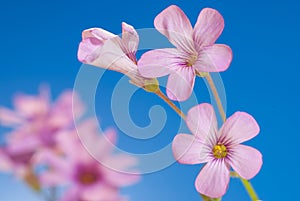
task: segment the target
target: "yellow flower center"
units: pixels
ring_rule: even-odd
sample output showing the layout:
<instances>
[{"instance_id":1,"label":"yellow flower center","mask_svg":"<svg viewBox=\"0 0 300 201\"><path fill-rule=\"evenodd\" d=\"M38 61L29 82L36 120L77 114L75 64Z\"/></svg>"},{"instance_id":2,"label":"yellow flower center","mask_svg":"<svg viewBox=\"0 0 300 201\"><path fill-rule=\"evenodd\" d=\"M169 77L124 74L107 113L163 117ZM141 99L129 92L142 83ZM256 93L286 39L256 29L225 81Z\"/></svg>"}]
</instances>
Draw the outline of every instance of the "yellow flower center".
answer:
<instances>
[{"instance_id":1,"label":"yellow flower center","mask_svg":"<svg viewBox=\"0 0 300 201\"><path fill-rule=\"evenodd\" d=\"M216 145L215 145L213 149L213 153L214 157L220 159L218 158L223 158L227 156L227 148L222 144L218 144Z\"/></svg>"}]
</instances>

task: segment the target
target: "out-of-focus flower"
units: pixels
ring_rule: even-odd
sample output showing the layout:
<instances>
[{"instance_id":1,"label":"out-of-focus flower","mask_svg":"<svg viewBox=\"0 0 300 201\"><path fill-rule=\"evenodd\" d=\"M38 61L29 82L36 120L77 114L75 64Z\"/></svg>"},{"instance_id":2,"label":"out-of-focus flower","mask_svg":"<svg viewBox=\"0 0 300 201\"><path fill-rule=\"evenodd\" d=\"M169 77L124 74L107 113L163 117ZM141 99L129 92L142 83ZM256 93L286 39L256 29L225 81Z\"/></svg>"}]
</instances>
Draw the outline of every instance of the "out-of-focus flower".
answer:
<instances>
[{"instance_id":1,"label":"out-of-focus flower","mask_svg":"<svg viewBox=\"0 0 300 201\"><path fill-rule=\"evenodd\" d=\"M9 133L7 133L4 146L0 147L0 162L1 160L0 170L13 172L18 177L24 179L28 179L28 174L32 175L32 171L35 169L32 159L37 152L41 149L49 149L56 151L57 149L55 141L55 136L61 131L74 127L74 117L80 116L83 111L83 107L76 95L71 92L73 91L66 91L52 104L49 97L49 91L45 88L41 88L39 95L35 96L23 95L17 95L14 99L14 111L0 106L0 121L2 125L9 126L14 129ZM74 100L74 112L72 106L72 100Z\"/></svg>"},{"instance_id":2,"label":"out-of-focus flower","mask_svg":"<svg viewBox=\"0 0 300 201\"><path fill-rule=\"evenodd\" d=\"M0 122L2 125L9 126L15 129L15 131L8 135L8 144L11 145L16 144L30 138L30 141L34 141L38 140L42 146L52 146L54 142L53 141L55 134L62 130L72 128L74 120L74 118L79 117L83 111L83 106L76 95L71 91L64 91L57 100L52 104L49 97L49 91L45 88L41 88L39 96L17 95L14 99L14 111L0 106ZM74 111L73 107L74 104Z\"/></svg>"},{"instance_id":3,"label":"out-of-focus flower","mask_svg":"<svg viewBox=\"0 0 300 201\"><path fill-rule=\"evenodd\" d=\"M143 77L154 78L164 76L170 74L167 85L167 94L170 99L179 101L183 101L189 98L193 90L196 73L207 72L220 72L226 70L230 65L232 58L232 52L229 46L221 44L214 44L224 28L224 19L218 11L208 8L203 9L199 15L196 25L193 29L189 20L182 10L178 6L172 5L160 13L155 19L154 24L156 29L161 33L167 37L176 48L171 48L152 50L144 53L138 63L139 71Z\"/></svg>"},{"instance_id":4,"label":"out-of-focus flower","mask_svg":"<svg viewBox=\"0 0 300 201\"><path fill-rule=\"evenodd\" d=\"M81 62L103 68L115 71L122 73L126 75L132 80L129 81L139 87L149 90L149 85L157 85L157 80L145 78L141 76L137 69L137 63L136 54L139 42L139 37L134 27L123 22L122 25L122 38L101 28L94 28L88 29L83 31L82 36L82 40L79 46L78 53L78 58Z\"/></svg>"},{"instance_id":5,"label":"out-of-focus flower","mask_svg":"<svg viewBox=\"0 0 300 201\"><path fill-rule=\"evenodd\" d=\"M209 104L201 104L194 107L187 114L186 122L193 135L183 134L178 134L174 139L172 147L175 158L181 163L186 164L208 163L203 168L196 179L195 184L197 191L212 198L217 198L222 196L225 194L230 178L230 165L243 179L250 179L258 173L262 165L262 156L259 151L251 147L239 144L256 136L259 132L259 126L252 116L243 112L237 112L227 119L219 131L218 130L216 117L213 107Z\"/></svg>"},{"instance_id":6,"label":"out-of-focus flower","mask_svg":"<svg viewBox=\"0 0 300 201\"><path fill-rule=\"evenodd\" d=\"M127 171L135 165L137 161L133 157L121 154L114 154L112 153L116 138L116 133L112 130L105 131L105 135L100 136L98 133L95 121L90 120L81 124L78 128L78 132L84 132L84 135L81 140L89 147L89 151L93 154L93 158L85 148L79 138L76 131L60 133L57 137L57 142L61 145L62 155L57 155L53 152L44 151L35 159L42 163L46 164L50 168L40 175L40 180L43 185L51 187L60 185L69 184L69 189L63 196L62 201L73 201L77 200L94 201L118 201L123 200L119 193L119 188L125 186L132 184L138 181L139 177L138 175L119 172L118 170L125 171ZM119 168L116 170L110 169L110 167Z\"/></svg>"}]
</instances>

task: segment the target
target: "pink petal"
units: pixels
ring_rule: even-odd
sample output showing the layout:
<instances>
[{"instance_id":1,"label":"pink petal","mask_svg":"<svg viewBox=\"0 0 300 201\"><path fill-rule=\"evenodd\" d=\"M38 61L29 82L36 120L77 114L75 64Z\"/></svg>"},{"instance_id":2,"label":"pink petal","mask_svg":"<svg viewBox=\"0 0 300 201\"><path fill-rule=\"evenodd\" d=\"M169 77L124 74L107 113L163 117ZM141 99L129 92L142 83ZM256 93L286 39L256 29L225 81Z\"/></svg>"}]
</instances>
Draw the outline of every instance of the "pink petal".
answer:
<instances>
[{"instance_id":1,"label":"pink petal","mask_svg":"<svg viewBox=\"0 0 300 201\"><path fill-rule=\"evenodd\" d=\"M143 54L138 62L138 69L141 75L148 78L152 78L161 77L167 75L173 71L170 70L174 70L179 68L181 62L183 61L179 57L180 52L177 50L173 48L165 48L167 49L162 49L152 50L147 52Z\"/></svg>"},{"instance_id":2,"label":"pink petal","mask_svg":"<svg viewBox=\"0 0 300 201\"><path fill-rule=\"evenodd\" d=\"M105 156L107 157L102 160L104 166L108 168L116 171L123 172L136 173L136 171L132 168L138 164L138 160L136 158L126 154L114 154L110 153Z\"/></svg>"},{"instance_id":3,"label":"pink petal","mask_svg":"<svg viewBox=\"0 0 300 201\"><path fill-rule=\"evenodd\" d=\"M98 122L94 119L89 119L81 123L77 128L77 132L79 136L80 137L76 136L81 141L80 146L84 145L84 149L88 149L84 152L88 152L93 155L92 156L101 161L104 158L111 153L116 143L117 137L116 131L113 129L109 129L105 131L106 132L100 134L100 132L98 126Z\"/></svg>"},{"instance_id":4,"label":"pink petal","mask_svg":"<svg viewBox=\"0 0 300 201\"><path fill-rule=\"evenodd\" d=\"M69 178L65 178L67 177L63 174L58 173L60 172L52 171L47 171L43 173L39 176L39 180L42 185L46 187L52 187L60 185L64 185L68 184L69 180Z\"/></svg>"},{"instance_id":5,"label":"pink petal","mask_svg":"<svg viewBox=\"0 0 300 201\"><path fill-rule=\"evenodd\" d=\"M243 178L248 180L249 179L253 178L260 170L263 162L262 161L262 155L258 150L248 146L242 145L236 145L231 148L228 162L237 173Z\"/></svg>"},{"instance_id":6,"label":"pink petal","mask_svg":"<svg viewBox=\"0 0 300 201\"><path fill-rule=\"evenodd\" d=\"M214 144L216 140L217 136L216 135L218 130L216 116L213 108L212 105L205 103L192 107L188 112L186 120L187 125L191 131L199 140L203 142L207 142L207 144ZM211 139L215 139L214 140L209 142L207 141Z\"/></svg>"},{"instance_id":7,"label":"pink petal","mask_svg":"<svg viewBox=\"0 0 300 201\"><path fill-rule=\"evenodd\" d=\"M106 68L120 72L125 74L126 68L132 67L133 63L127 56L124 52L121 46L121 39L117 36L113 34L102 29L97 28L93 28L84 31L82 35L83 35L83 39L79 46L78 53L78 58L81 62L103 68Z\"/></svg>"},{"instance_id":8,"label":"pink petal","mask_svg":"<svg viewBox=\"0 0 300 201\"><path fill-rule=\"evenodd\" d=\"M193 37L198 47L199 48L203 46L210 45L214 44L222 32L224 28L224 20L221 14L216 10L210 8L206 8L201 11L199 15L195 26L194 29Z\"/></svg>"},{"instance_id":9,"label":"pink petal","mask_svg":"<svg viewBox=\"0 0 300 201\"><path fill-rule=\"evenodd\" d=\"M72 122L73 124L73 110L72 105L73 99L72 101L73 94L71 91L67 91L63 93L62 93L55 103L54 104L51 111L51 115L49 118L49 124L54 127L59 128L69 126Z\"/></svg>"},{"instance_id":10,"label":"pink petal","mask_svg":"<svg viewBox=\"0 0 300 201\"><path fill-rule=\"evenodd\" d=\"M170 99L178 101L183 101L187 100L190 96L193 90L195 78L195 73L193 68L185 67L183 67L171 73L168 79L167 88L167 94Z\"/></svg>"},{"instance_id":11,"label":"pink petal","mask_svg":"<svg viewBox=\"0 0 300 201\"><path fill-rule=\"evenodd\" d=\"M65 191L60 200L61 201L75 201L80 200L80 189L76 186L72 186L71 188Z\"/></svg>"},{"instance_id":12,"label":"pink petal","mask_svg":"<svg viewBox=\"0 0 300 201\"><path fill-rule=\"evenodd\" d=\"M184 134L180 134L176 135L173 141L172 146L173 154L175 158L179 163L186 164L195 164L204 163L208 161L209 159L207 150L206 150L204 145L196 138L192 135Z\"/></svg>"},{"instance_id":13,"label":"pink petal","mask_svg":"<svg viewBox=\"0 0 300 201\"><path fill-rule=\"evenodd\" d=\"M232 60L232 52L229 46L224 45L220 44L215 44L215 45L203 47L199 52L198 59L195 65L194 65L198 72L218 72L225 71L229 66Z\"/></svg>"},{"instance_id":14,"label":"pink petal","mask_svg":"<svg viewBox=\"0 0 300 201\"><path fill-rule=\"evenodd\" d=\"M137 51L139 42L139 38L138 34L134 28L134 27L124 22L122 22L122 42L125 47L126 47L127 51L127 53L135 53Z\"/></svg>"},{"instance_id":15,"label":"pink petal","mask_svg":"<svg viewBox=\"0 0 300 201\"><path fill-rule=\"evenodd\" d=\"M23 123L23 120L18 113L15 112L6 108L0 107L0 121L1 125L8 126L15 126L19 124Z\"/></svg>"},{"instance_id":16,"label":"pink petal","mask_svg":"<svg viewBox=\"0 0 300 201\"><path fill-rule=\"evenodd\" d=\"M232 116L228 118L221 128L220 131L220 138L224 143L229 142L232 144L238 144L253 138L254 137L258 134L260 129L255 119L250 115L244 112L237 112L232 115Z\"/></svg>"},{"instance_id":17,"label":"pink petal","mask_svg":"<svg viewBox=\"0 0 300 201\"><path fill-rule=\"evenodd\" d=\"M167 8L157 15L154 21L155 28L161 33L167 37L170 41L173 44L178 48L186 52L193 52L194 50L193 39L192 37L193 33L193 29L189 20L183 11L178 7L174 5L172 5Z\"/></svg>"},{"instance_id":18,"label":"pink petal","mask_svg":"<svg viewBox=\"0 0 300 201\"><path fill-rule=\"evenodd\" d=\"M103 175L105 178L106 182L107 182L111 185L115 187L122 187L134 184L135 183L138 181L139 181L140 177L138 174L132 174L119 172L108 168L102 167Z\"/></svg>"},{"instance_id":19,"label":"pink petal","mask_svg":"<svg viewBox=\"0 0 300 201\"><path fill-rule=\"evenodd\" d=\"M101 48L102 47L104 43L96 38L92 38L92 37L90 38L86 38L81 41L79 45L77 56L79 61L83 63L90 64L91 64L99 57Z\"/></svg>"},{"instance_id":20,"label":"pink petal","mask_svg":"<svg viewBox=\"0 0 300 201\"><path fill-rule=\"evenodd\" d=\"M85 146L80 140L75 131L72 132L63 132L59 133L56 137L57 143L58 148L62 151L62 153L66 155L66 159L69 163L76 164L77 162L86 163L90 162L94 160L88 151ZM88 131L86 134L89 135Z\"/></svg>"},{"instance_id":21,"label":"pink petal","mask_svg":"<svg viewBox=\"0 0 300 201\"><path fill-rule=\"evenodd\" d=\"M7 155L4 150L5 149L0 148L0 171L11 171L13 167L13 163L12 162Z\"/></svg>"},{"instance_id":22,"label":"pink petal","mask_svg":"<svg viewBox=\"0 0 300 201\"><path fill-rule=\"evenodd\" d=\"M37 96L21 95L17 95L14 99L14 104L15 106L17 111L23 116L27 118L32 118L37 116L44 115L48 112L49 106L49 100L43 96Z\"/></svg>"},{"instance_id":23,"label":"pink petal","mask_svg":"<svg viewBox=\"0 0 300 201\"><path fill-rule=\"evenodd\" d=\"M69 161L68 161L60 155L59 154L55 154L52 151L44 149L44 150L37 153L36 154L33 159L34 164L43 164L49 166L56 174L65 175L62 177L66 177L70 174L70 170L74 164L70 164Z\"/></svg>"},{"instance_id":24,"label":"pink petal","mask_svg":"<svg viewBox=\"0 0 300 201\"><path fill-rule=\"evenodd\" d=\"M91 29L84 30L82 33L82 39L91 38L91 37L94 38L98 39L98 40L103 42L112 38L116 36L116 35L105 30L100 28L89 28Z\"/></svg>"},{"instance_id":25,"label":"pink petal","mask_svg":"<svg viewBox=\"0 0 300 201\"><path fill-rule=\"evenodd\" d=\"M79 189L80 193L79 192L80 199L78 200L88 200L95 201L97 200L114 201L119 199L119 194L118 189L101 183L94 185L87 187L86 187Z\"/></svg>"},{"instance_id":26,"label":"pink petal","mask_svg":"<svg viewBox=\"0 0 300 201\"><path fill-rule=\"evenodd\" d=\"M229 182L230 178L230 171L228 165L225 164L224 160L215 160L217 161L212 161L206 164L201 171L197 177L195 182L195 186L198 192L212 198L217 198L221 197L225 194L228 187Z\"/></svg>"}]
</instances>

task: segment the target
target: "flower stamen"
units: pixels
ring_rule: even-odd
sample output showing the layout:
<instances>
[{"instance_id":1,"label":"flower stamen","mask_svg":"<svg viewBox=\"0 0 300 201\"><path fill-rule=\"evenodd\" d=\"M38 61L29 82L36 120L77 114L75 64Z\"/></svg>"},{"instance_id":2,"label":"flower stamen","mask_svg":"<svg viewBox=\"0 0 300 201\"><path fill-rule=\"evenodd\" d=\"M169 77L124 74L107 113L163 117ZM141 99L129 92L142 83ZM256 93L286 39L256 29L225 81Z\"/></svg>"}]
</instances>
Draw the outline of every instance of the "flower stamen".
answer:
<instances>
[{"instance_id":1,"label":"flower stamen","mask_svg":"<svg viewBox=\"0 0 300 201\"><path fill-rule=\"evenodd\" d=\"M225 158L227 155L227 150L226 146L225 146L222 144L219 144L215 145L212 151L213 151L213 153L214 157L219 159L221 158Z\"/></svg>"}]
</instances>

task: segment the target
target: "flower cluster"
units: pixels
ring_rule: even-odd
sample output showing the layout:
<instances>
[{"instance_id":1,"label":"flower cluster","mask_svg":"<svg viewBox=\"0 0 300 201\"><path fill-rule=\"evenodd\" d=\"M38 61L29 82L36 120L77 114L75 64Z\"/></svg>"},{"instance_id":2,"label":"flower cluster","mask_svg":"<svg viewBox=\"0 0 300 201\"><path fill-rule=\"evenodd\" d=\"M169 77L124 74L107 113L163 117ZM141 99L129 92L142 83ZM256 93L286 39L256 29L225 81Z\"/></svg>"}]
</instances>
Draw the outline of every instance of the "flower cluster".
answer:
<instances>
[{"instance_id":1,"label":"flower cluster","mask_svg":"<svg viewBox=\"0 0 300 201\"><path fill-rule=\"evenodd\" d=\"M0 147L0 170L13 173L17 177L25 182L37 191L44 191L48 189L55 189L64 187L65 192L57 198L53 198L54 194L50 194L51 200L58 199L62 201L92 201L96 200L103 201L123 201L125 198L119 194L120 188L137 182L139 178L138 174L132 174L120 173L119 170L126 171L134 167L137 163L136 159L127 155L113 154L113 147L116 143L116 132L112 129L108 130L103 133L99 133L97 126L97 121L93 119L88 119L83 121L75 128L74 120L79 117L84 111L84 107L75 93L71 91L66 91L53 103L50 102L50 98L49 91L45 88L41 88L39 96L19 95L14 98L14 104L15 110L11 110L3 107L0 108L0 119L2 124L14 128L7 136L4 146ZM94 154L96 158L92 157L83 145L81 140L95 148ZM114 170L100 162L119 168L118 170ZM83 139L79 139L78 132L84 133Z\"/></svg>"},{"instance_id":2,"label":"flower cluster","mask_svg":"<svg viewBox=\"0 0 300 201\"><path fill-rule=\"evenodd\" d=\"M156 93L162 98L185 119L185 115L170 101L185 101L192 95L196 76L207 78L212 83L210 73L224 71L229 67L232 60L232 52L229 46L215 43L224 29L224 19L218 11L207 7L201 11L193 28L187 16L179 7L172 5L167 8L157 15L154 21L155 28L173 44L175 48L155 49L144 53L138 61L136 55L139 39L136 29L126 23L122 23L122 38L99 28L89 29L83 32L83 39L79 46L78 57L81 62L103 68L120 72L129 76L132 83L149 91ZM237 112L225 121L226 117L217 94L214 94L217 102L224 121L222 127L218 128L214 110L210 104L203 103L192 108L186 118L186 122L193 135L183 134L178 134L175 138L172 145L174 156L179 163L190 164L207 163L203 168L197 178L195 184L197 191L205 197L216 198L222 197L226 192L230 178L230 166L236 172L232 172L242 179L247 180L253 178L259 171L262 165L262 156L258 150L239 144L254 137L259 133L259 126L251 115L243 112ZM167 97L163 97L158 85L153 90L147 90L147 84L151 78L151 85L159 84L155 79L169 74L166 90Z\"/></svg>"}]
</instances>

